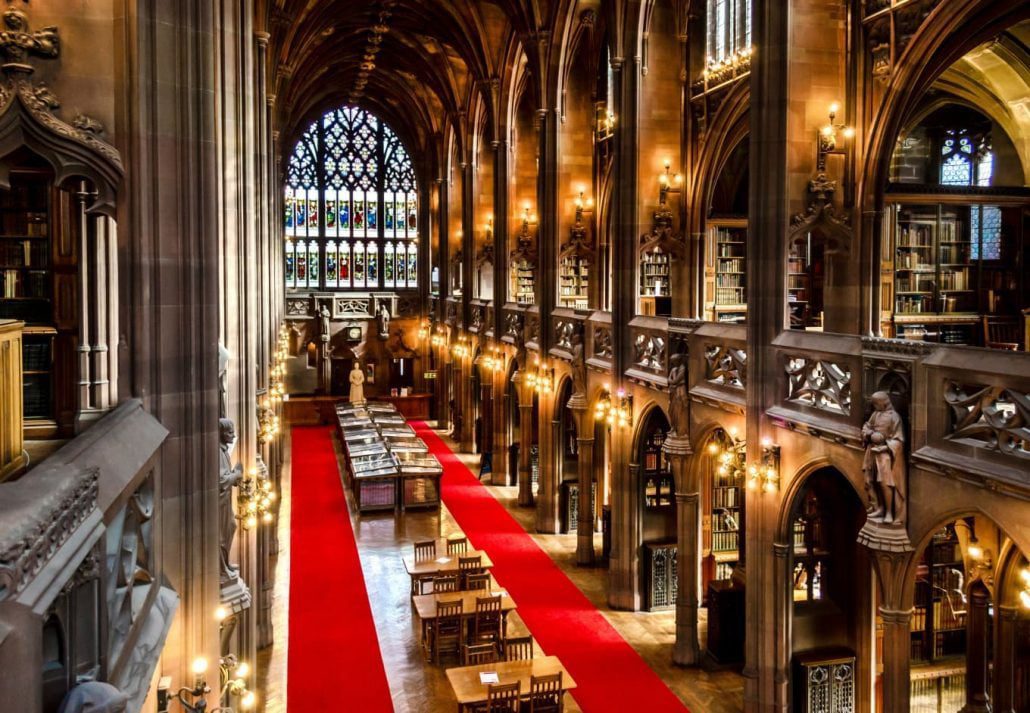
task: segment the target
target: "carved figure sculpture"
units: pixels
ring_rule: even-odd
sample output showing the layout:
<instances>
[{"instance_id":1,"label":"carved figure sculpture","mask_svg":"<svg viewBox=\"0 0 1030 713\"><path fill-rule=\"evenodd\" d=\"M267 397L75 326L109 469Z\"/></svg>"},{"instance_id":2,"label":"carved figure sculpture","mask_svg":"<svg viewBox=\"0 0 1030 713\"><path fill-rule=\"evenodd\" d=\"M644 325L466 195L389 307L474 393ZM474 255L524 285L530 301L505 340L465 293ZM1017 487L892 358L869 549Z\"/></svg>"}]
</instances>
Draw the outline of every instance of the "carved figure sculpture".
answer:
<instances>
[{"instance_id":1,"label":"carved figure sculpture","mask_svg":"<svg viewBox=\"0 0 1030 713\"><path fill-rule=\"evenodd\" d=\"M349 400L352 405L360 405L365 403L363 391L363 385L365 381L365 377L362 371L359 360L355 360L352 365L352 369L349 375L350 390L349 393Z\"/></svg>"},{"instance_id":2,"label":"carved figure sculpture","mask_svg":"<svg viewBox=\"0 0 1030 713\"><path fill-rule=\"evenodd\" d=\"M231 450L236 437L234 423L229 418L220 418L219 423L220 443L219 498L219 520L221 584L230 584L238 578L238 567L230 563L230 554L237 527L236 518L232 500L232 489L242 478L243 472L241 464L232 465Z\"/></svg>"},{"instance_id":3,"label":"carved figure sculpture","mask_svg":"<svg viewBox=\"0 0 1030 713\"><path fill-rule=\"evenodd\" d=\"M391 316L387 305L384 303L380 305L377 317L380 338L385 339L389 337L389 327Z\"/></svg>"},{"instance_id":4,"label":"carved figure sculpture","mask_svg":"<svg viewBox=\"0 0 1030 713\"><path fill-rule=\"evenodd\" d=\"M587 389L587 370L583 340L582 336L578 330L573 332L571 339L571 351L572 355L571 366L573 389L573 395L579 395L585 397Z\"/></svg>"},{"instance_id":5,"label":"carved figure sculpture","mask_svg":"<svg viewBox=\"0 0 1030 713\"><path fill-rule=\"evenodd\" d=\"M326 394L330 393L332 378L331 358L334 351L330 344L331 337L330 330L330 323L331 315L328 309L323 305L320 312L320 329L319 333L321 346L318 359L319 369L319 390Z\"/></svg>"},{"instance_id":6,"label":"carved figure sculpture","mask_svg":"<svg viewBox=\"0 0 1030 713\"><path fill-rule=\"evenodd\" d=\"M889 394L880 390L872 395L873 412L861 429L865 451L863 467L867 492L869 499L868 520L897 527L905 527L907 506L906 469L904 453L904 427L901 417L894 409Z\"/></svg>"},{"instance_id":7,"label":"carved figure sculpture","mask_svg":"<svg viewBox=\"0 0 1030 713\"><path fill-rule=\"evenodd\" d=\"M687 437L689 428L689 413L688 409L689 399L687 389L687 361L685 353L679 352L670 357L670 368L668 376L670 407L671 433L677 436Z\"/></svg>"},{"instance_id":8,"label":"carved figure sculpture","mask_svg":"<svg viewBox=\"0 0 1030 713\"><path fill-rule=\"evenodd\" d=\"M230 357L229 351L219 341L218 348L218 357L219 405L219 414L220 418L224 418L228 416L227 405L228 398L227 391L227 383L228 365Z\"/></svg>"}]
</instances>

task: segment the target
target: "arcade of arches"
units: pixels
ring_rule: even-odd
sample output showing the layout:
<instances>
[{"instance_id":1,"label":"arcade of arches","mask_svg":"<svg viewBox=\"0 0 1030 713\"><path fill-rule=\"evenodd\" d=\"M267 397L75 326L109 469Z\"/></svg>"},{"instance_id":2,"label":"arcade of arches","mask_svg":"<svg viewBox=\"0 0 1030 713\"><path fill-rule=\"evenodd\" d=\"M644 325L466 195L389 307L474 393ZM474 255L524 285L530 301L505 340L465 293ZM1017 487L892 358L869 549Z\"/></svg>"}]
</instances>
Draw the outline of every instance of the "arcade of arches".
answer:
<instances>
[{"instance_id":1,"label":"arcade of arches","mask_svg":"<svg viewBox=\"0 0 1030 713\"><path fill-rule=\"evenodd\" d=\"M0 36L0 673L0 711L17 699L20 711L374 711L519 710L520 703L487 703L516 681L524 710L677 710L762 713L1028 713L1030 695L1030 4L991 0L8 0Z\"/></svg>"}]
</instances>

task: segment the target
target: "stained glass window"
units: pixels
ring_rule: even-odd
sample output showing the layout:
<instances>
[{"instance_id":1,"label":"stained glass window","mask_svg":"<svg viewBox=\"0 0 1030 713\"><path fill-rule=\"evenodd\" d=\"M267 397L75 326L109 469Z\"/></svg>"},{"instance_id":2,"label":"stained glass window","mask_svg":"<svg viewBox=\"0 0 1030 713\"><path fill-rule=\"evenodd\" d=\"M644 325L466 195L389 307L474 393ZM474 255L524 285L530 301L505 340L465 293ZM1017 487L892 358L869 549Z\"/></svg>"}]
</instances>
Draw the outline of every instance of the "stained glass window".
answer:
<instances>
[{"instance_id":1,"label":"stained glass window","mask_svg":"<svg viewBox=\"0 0 1030 713\"><path fill-rule=\"evenodd\" d=\"M373 114L355 107L347 106L329 111L307 128L291 154L284 188L286 249L285 254L286 285L291 289L375 289L381 287L408 289L417 287L418 213L418 187L411 158L397 135Z\"/></svg>"},{"instance_id":2,"label":"stained glass window","mask_svg":"<svg viewBox=\"0 0 1030 713\"><path fill-rule=\"evenodd\" d=\"M971 253L972 259L999 260L1001 251L1001 238L1002 216L1000 208L996 206L974 206L971 211Z\"/></svg>"},{"instance_id":3,"label":"stained glass window","mask_svg":"<svg viewBox=\"0 0 1030 713\"><path fill-rule=\"evenodd\" d=\"M989 137L985 136L975 137L969 131L954 129L946 131L941 146L940 184L944 185L957 186L990 186L992 181L993 161L993 154Z\"/></svg>"}]
</instances>

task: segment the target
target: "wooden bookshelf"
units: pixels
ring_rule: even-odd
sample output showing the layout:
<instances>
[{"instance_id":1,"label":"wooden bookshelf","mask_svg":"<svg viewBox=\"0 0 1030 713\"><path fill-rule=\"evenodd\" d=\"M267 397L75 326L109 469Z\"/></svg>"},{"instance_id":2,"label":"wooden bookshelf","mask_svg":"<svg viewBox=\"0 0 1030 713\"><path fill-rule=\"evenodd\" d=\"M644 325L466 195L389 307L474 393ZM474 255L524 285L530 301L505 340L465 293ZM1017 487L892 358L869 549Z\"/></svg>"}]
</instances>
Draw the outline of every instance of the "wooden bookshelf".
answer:
<instances>
[{"instance_id":1,"label":"wooden bookshelf","mask_svg":"<svg viewBox=\"0 0 1030 713\"><path fill-rule=\"evenodd\" d=\"M521 305L527 305L535 303L535 266L525 260L521 260L512 266L512 294L514 302Z\"/></svg>"},{"instance_id":2,"label":"wooden bookshelf","mask_svg":"<svg viewBox=\"0 0 1030 713\"><path fill-rule=\"evenodd\" d=\"M936 533L925 550L917 569L913 612L910 625L911 637L910 657L913 662L933 662L966 655L965 600L965 572L962 548L953 525L949 525Z\"/></svg>"},{"instance_id":3,"label":"wooden bookshelf","mask_svg":"<svg viewBox=\"0 0 1030 713\"><path fill-rule=\"evenodd\" d=\"M708 301L712 306L714 320L722 322L743 322L746 317L746 305L747 301L746 286L747 258L746 252L747 230L747 219L713 219L708 222L708 244L712 260L712 274L711 291Z\"/></svg>"},{"instance_id":4,"label":"wooden bookshelf","mask_svg":"<svg viewBox=\"0 0 1030 713\"><path fill-rule=\"evenodd\" d=\"M587 309L589 301L589 260L578 254L572 253L560 258L559 263L558 286L558 298L560 306L576 309Z\"/></svg>"}]
</instances>

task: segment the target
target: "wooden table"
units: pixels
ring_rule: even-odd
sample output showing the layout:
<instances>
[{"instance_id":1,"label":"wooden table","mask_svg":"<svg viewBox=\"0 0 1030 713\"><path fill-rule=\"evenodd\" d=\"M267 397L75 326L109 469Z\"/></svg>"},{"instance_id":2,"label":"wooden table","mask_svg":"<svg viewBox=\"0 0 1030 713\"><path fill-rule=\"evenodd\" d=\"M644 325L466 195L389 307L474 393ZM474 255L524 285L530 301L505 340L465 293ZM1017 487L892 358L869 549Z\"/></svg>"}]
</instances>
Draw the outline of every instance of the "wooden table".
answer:
<instances>
[{"instance_id":1,"label":"wooden table","mask_svg":"<svg viewBox=\"0 0 1030 713\"><path fill-rule=\"evenodd\" d=\"M505 662L447 669L446 674L458 703L459 713L467 706L487 703L488 686L480 682L479 676L480 672L496 672L500 683L504 685L520 681L522 696L528 696L530 688L530 677L550 675L561 672L563 689L567 691L576 687L576 683L557 657L547 656L528 660Z\"/></svg>"},{"instance_id":2,"label":"wooden table","mask_svg":"<svg viewBox=\"0 0 1030 713\"><path fill-rule=\"evenodd\" d=\"M481 567L487 571L494 565L485 551L471 550L462 554L441 554L441 550L438 544L437 550L438 554L437 558L415 562L414 554L403 556L406 572L413 578L420 577L459 574L459 557L481 557Z\"/></svg>"},{"instance_id":3,"label":"wooden table","mask_svg":"<svg viewBox=\"0 0 1030 713\"><path fill-rule=\"evenodd\" d=\"M443 592L432 594L418 595L412 598L415 609L423 623L436 619L436 606L438 602L451 602L461 599L463 603L463 617L475 616L476 599L502 594L501 603L502 617L506 617L509 612L518 608L511 596L503 589L496 590L474 590L454 592Z\"/></svg>"}]
</instances>

